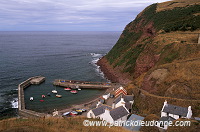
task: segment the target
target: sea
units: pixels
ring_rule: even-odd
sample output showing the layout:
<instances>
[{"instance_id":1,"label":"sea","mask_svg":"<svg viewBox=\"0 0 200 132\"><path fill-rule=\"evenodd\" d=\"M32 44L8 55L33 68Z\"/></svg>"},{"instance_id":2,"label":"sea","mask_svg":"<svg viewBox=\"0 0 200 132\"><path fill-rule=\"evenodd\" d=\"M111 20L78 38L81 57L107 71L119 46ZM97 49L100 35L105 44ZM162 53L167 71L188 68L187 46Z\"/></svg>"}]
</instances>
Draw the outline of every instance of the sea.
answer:
<instances>
[{"instance_id":1,"label":"sea","mask_svg":"<svg viewBox=\"0 0 200 132\"><path fill-rule=\"evenodd\" d=\"M104 90L95 90L83 89L76 94L72 94L68 91L64 91L62 87L53 86L53 81L57 79L76 80L102 82L108 82L108 81L95 63L112 48L117 41L121 33L122 32L68 32L70 31L62 32L26 32L18 31L20 32L1 31L0 34L0 118L17 115L18 102L17 97L18 89L17 91L18 84L31 77L40 75L46 77L45 82L39 85L32 85L25 89L25 100L26 108L32 110L40 112L50 112L54 109L63 109L75 104L83 103L95 98L105 92ZM55 88L62 97L57 99L51 91ZM44 94L46 96L48 92L52 95L45 98L40 97ZM30 97L34 97L34 101L29 100ZM45 100L42 102L39 100Z\"/></svg>"}]
</instances>

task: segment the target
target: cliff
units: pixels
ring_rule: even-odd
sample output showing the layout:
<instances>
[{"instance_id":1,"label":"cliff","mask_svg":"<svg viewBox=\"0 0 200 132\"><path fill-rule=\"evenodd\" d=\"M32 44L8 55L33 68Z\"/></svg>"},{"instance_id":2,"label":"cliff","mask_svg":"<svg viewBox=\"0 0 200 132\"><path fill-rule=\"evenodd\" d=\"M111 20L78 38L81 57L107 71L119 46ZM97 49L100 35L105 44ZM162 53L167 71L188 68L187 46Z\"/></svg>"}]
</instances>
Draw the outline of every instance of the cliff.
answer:
<instances>
[{"instance_id":1,"label":"cliff","mask_svg":"<svg viewBox=\"0 0 200 132\"><path fill-rule=\"evenodd\" d=\"M136 100L136 106L141 110L140 112L145 114L158 112L159 108L147 111L143 111L147 108L152 107L144 104L143 108L138 104L147 99L146 96L153 95L161 98L160 103L165 101L162 97L171 98L169 103L173 103L177 101L176 99L182 99L182 104L179 100L179 105L188 106L189 104L184 102L190 100L194 100L192 107L195 107L196 115L200 114L200 74L200 44L198 44L198 39L200 31L200 0L194 0L189 1L183 0L175 0L173 1L165 2L151 5L144 9L135 19L126 26L118 41L105 57L103 57L98 63L107 76L111 81L129 84L127 90L131 93L138 95L138 100ZM151 98L146 102L150 103L156 101L155 97L151 102ZM146 95L140 91L142 91L149 93ZM163 104L156 104L159 105Z\"/></svg>"}]
</instances>

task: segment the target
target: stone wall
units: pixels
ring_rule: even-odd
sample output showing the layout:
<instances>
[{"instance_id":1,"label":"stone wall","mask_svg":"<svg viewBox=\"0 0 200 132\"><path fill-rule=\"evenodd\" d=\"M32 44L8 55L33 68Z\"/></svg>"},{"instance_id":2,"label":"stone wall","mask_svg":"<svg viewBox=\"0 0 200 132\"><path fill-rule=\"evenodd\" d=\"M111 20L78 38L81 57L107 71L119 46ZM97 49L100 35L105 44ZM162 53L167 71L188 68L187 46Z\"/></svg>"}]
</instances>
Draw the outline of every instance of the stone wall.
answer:
<instances>
[{"instance_id":1,"label":"stone wall","mask_svg":"<svg viewBox=\"0 0 200 132\"><path fill-rule=\"evenodd\" d=\"M47 115L43 113L34 112L36 111L27 110L25 106L24 93L24 89L31 85L31 80L34 79L41 77L42 76L35 76L37 77L32 77L23 82L18 85L18 113L20 116L27 117L44 117Z\"/></svg>"}]
</instances>

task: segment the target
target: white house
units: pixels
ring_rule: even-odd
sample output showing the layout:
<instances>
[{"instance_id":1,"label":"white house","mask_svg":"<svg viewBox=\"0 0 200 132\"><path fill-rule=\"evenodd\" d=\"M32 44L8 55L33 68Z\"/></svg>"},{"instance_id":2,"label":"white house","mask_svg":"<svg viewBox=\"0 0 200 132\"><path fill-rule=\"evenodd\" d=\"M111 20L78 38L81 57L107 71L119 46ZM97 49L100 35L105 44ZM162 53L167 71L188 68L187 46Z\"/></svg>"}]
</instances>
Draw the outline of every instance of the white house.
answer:
<instances>
[{"instance_id":1,"label":"white house","mask_svg":"<svg viewBox=\"0 0 200 132\"><path fill-rule=\"evenodd\" d=\"M171 121L176 120L180 118L186 118L190 119L192 117L192 113L191 106L187 107L183 107L170 104L167 103L167 101L165 101L161 111L161 117L159 121ZM160 124L157 126L163 129L167 129L168 126Z\"/></svg>"},{"instance_id":2,"label":"white house","mask_svg":"<svg viewBox=\"0 0 200 132\"><path fill-rule=\"evenodd\" d=\"M111 110L112 108L111 107L104 104L99 104L98 102L97 108L90 110L87 114L87 118L96 118L100 119L100 117L105 111L105 109L107 109Z\"/></svg>"},{"instance_id":3,"label":"white house","mask_svg":"<svg viewBox=\"0 0 200 132\"><path fill-rule=\"evenodd\" d=\"M112 107L113 109L124 105L125 103L125 107L127 108L127 111L128 109L130 113L132 108L132 107L134 100L133 101L134 96L132 95L122 95L118 97L114 100L114 101L112 105Z\"/></svg>"},{"instance_id":4,"label":"white house","mask_svg":"<svg viewBox=\"0 0 200 132\"><path fill-rule=\"evenodd\" d=\"M123 106L118 107L114 109L113 109L109 106L103 104L102 103L99 107L91 110L87 113L87 118L95 118L99 119L104 120L110 123L114 123L114 121L126 121L127 119L128 114L129 116L129 111Z\"/></svg>"},{"instance_id":5,"label":"white house","mask_svg":"<svg viewBox=\"0 0 200 132\"><path fill-rule=\"evenodd\" d=\"M106 93L108 94L104 94L102 97L106 100L110 97L110 93Z\"/></svg>"},{"instance_id":6,"label":"white house","mask_svg":"<svg viewBox=\"0 0 200 132\"><path fill-rule=\"evenodd\" d=\"M185 107L182 107L170 104L167 104L167 101L165 101L163 107L161 111L161 117L165 117L169 116L175 119L184 118L188 118L189 120L192 116L192 113L191 106L187 107L189 108Z\"/></svg>"}]
</instances>

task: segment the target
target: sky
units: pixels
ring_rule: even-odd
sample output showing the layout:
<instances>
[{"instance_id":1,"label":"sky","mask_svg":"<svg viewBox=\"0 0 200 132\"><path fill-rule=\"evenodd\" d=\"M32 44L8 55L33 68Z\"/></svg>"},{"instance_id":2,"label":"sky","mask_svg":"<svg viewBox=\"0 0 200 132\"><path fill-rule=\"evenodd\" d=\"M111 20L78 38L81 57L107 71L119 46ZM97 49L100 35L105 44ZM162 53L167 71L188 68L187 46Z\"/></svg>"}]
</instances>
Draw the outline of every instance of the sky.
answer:
<instances>
[{"instance_id":1,"label":"sky","mask_svg":"<svg viewBox=\"0 0 200 132\"><path fill-rule=\"evenodd\" d=\"M163 2L168 0L0 0L0 31L122 31L127 24L133 20L137 15L139 13L146 7L151 4Z\"/></svg>"}]
</instances>

